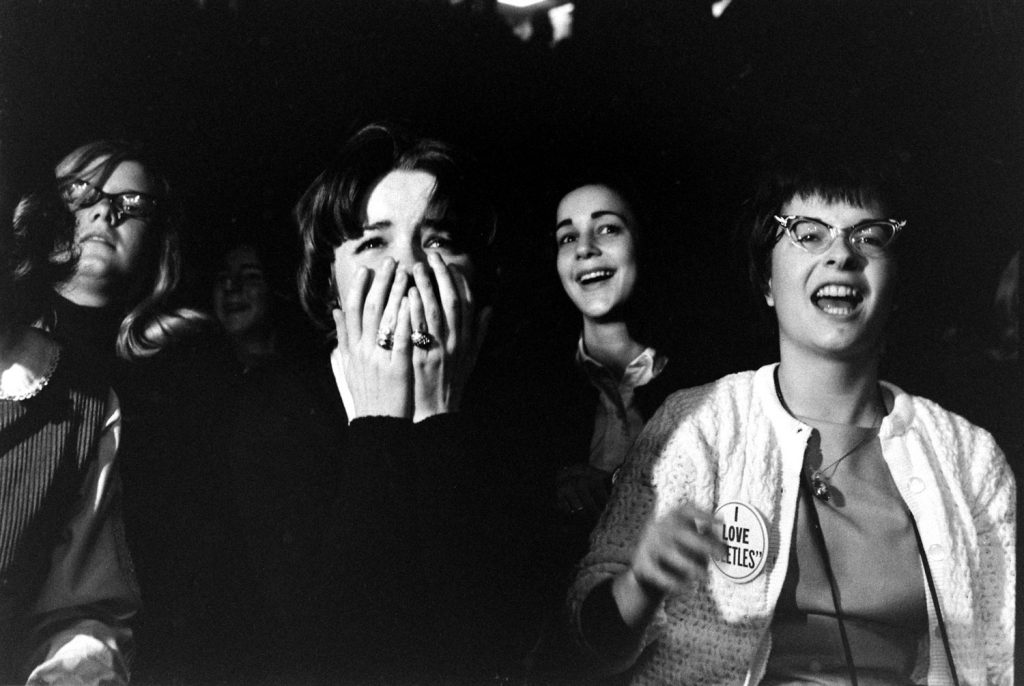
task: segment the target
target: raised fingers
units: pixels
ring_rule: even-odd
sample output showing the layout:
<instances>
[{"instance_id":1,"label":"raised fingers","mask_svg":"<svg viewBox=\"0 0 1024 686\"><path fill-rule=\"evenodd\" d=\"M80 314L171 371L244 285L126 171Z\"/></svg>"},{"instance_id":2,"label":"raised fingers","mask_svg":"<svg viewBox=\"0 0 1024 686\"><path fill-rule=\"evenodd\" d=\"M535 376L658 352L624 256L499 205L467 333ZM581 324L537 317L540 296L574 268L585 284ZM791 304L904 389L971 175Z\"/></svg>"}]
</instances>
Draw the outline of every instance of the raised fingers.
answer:
<instances>
[{"instance_id":1,"label":"raised fingers","mask_svg":"<svg viewBox=\"0 0 1024 686\"><path fill-rule=\"evenodd\" d=\"M430 332L431 328L427 322L420 290L417 286L408 290L409 314L409 319L411 331L410 336L416 335L418 340L414 343L415 347L425 352L434 346L433 336Z\"/></svg>"},{"instance_id":2,"label":"raised fingers","mask_svg":"<svg viewBox=\"0 0 1024 686\"><path fill-rule=\"evenodd\" d=\"M355 272L347 293L343 294L344 300L344 314L348 344L354 346L361 340L363 333L363 305L370 284L373 277L372 273L365 267L361 267Z\"/></svg>"},{"instance_id":3,"label":"raised fingers","mask_svg":"<svg viewBox=\"0 0 1024 686\"><path fill-rule=\"evenodd\" d=\"M392 353L392 357L399 357L406 360L409 356L410 344L410 335L412 331L410 313L410 298L399 294L395 316L396 326L395 324L394 343ZM415 293L415 288L410 290Z\"/></svg>"},{"instance_id":4,"label":"raised fingers","mask_svg":"<svg viewBox=\"0 0 1024 686\"><path fill-rule=\"evenodd\" d=\"M342 354L348 355L348 334L346 321L344 312L339 308L334 308L331 313L334 322L337 339L337 347Z\"/></svg>"},{"instance_id":5,"label":"raised fingers","mask_svg":"<svg viewBox=\"0 0 1024 686\"><path fill-rule=\"evenodd\" d=\"M378 327L379 334L386 333L391 333L395 339L392 344L397 340L398 335L397 328L402 323L399 311L408 286L409 276L404 270L398 269L395 274L388 294L386 304L382 313ZM405 318L409 319L407 313Z\"/></svg>"},{"instance_id":6,"label":"raised fingers","mask_svg":"<svg viewBox=\"0 0 1024 686\"><path fill-rule=\"evenodd\" d=\"M362 318L361 325L362 336L364 340L368 337L376 337L377 332L381 325L388 302L396 271L396 264L393 259L387 258L382 261L373 278L362 306Z\"/></svg>"},{"instance_id":7,"label":"raised fingers","mask_svg":"<svg viewBox=\"0 0 1024 686\"><path fill-rule=\"evenodd\" d=\"M444 336L449 346L465 343L462 327L464 322L460 292L452 272L441 256L436 253L428 253L428 262L433 272L445 326Z\"/></svg>"},{"instance_id":8,"label":"raised fingers","mask_svg":"<svg viewBox=\"0 0 1024 686\"><path fill-rule=\"evenodd\" d=\"M460 269L449 266L449 270L458 294L461 311L461 324L460 328L462 341L466 346L474 343L473 338L475 332L479 330L479 325L474 327L475 304L467 276Z\"/></svg>"},{"instance_id":9,"label":"raised fingers","mask_svg":"<svg viewBox=\"0 0 1024 686\"><path fill-rule=\"evenodd\" d=\"M423 323L430 334L440 342L444 343L446 334L444 315L437 297L432 277L432 270L426 265L418 261L413 267L413 276L423 310Z\"/></svg>"}]
</instances>

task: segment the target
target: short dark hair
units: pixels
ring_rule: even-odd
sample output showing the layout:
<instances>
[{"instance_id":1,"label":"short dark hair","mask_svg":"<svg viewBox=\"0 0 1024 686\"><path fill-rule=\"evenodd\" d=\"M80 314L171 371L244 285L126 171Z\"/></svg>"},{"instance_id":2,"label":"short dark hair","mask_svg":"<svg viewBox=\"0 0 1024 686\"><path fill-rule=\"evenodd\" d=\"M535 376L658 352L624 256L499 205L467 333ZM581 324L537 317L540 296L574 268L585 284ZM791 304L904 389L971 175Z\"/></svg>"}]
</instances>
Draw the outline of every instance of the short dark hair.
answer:
<instances>
[{"instance_id":1,"label":"short dark hair","mask_svg":"<svg viewBox=\"0 0 1024 686\"><path fill-rule=\"evenodd\" d=\"M479 300L485 303L491 296L496 272L491 251L496 232L496 213L474 162L464 153L441 141L415 136L405 129L389 124L372 124L361 129L346 143L338 156L310 185L296 205L294 213L302 245L302 260L298 275L299 298L306 313L320 328L329 329L333 326L331 313L336 301L331 273L335 249L347 240L358 238L363 232L366 201L378 182L389 173L397 170L429 172L437 179L431 198L432 208L450 221L455 240L471 259L477 274L474 288Z\"/></svg>"},{"instance_id":2,"label":"short dark hair","mask_svg":"<svg viewBox=\"0 0 1024 686\"><path fill-rule=\"evenodd\" d=\"M671 275L679 270L679 265L665 258L665 227L658 225L661 220L656 204L647 192L632 178L622 171L611 169L589 169L570 177L572 182L559 185L561 189L551 209L552 218L560 202L571 193L583 187L592 186L606 188L618 196L627 206L635 221L632 228L636 245L637 281L626 306L625 319L630 335L640 343L664 351L674 343L668 322L679 308L673 297ZM552 228L549 234L553 237L556 231ZM655 236L662 240L652 240Z\"/></svg>"},{"instance_id":3,"label":"short dark hair","mask_svg":"<svg viewBox=\"0 0 1024 686\"><path fill-rule=\"evenodd\" d=\"M779 214L783 205L792 199L818 197L829 203L844 202L856 207L865 207L870 204L878 205L887 216L901 218L905 210L902 166L892 151L869 149L865 146L823 145L818 148L811 145L795 146L769 156L743 222L747 231L748 272L751 284L759 296L766 292L771 274L771 255L780 235L780 229L773 217Z\"/></svg>"}]
</instances>

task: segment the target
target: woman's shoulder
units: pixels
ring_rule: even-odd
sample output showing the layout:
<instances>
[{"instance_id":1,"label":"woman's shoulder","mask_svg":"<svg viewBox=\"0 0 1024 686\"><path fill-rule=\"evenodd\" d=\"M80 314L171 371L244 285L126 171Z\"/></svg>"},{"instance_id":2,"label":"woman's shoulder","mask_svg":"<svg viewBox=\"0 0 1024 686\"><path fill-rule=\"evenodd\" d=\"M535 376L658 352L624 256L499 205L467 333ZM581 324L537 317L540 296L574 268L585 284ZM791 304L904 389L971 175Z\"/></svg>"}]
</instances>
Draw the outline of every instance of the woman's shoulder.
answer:
<instances>
[{"instance_id":1,"label":"woman's shoulder","mask_svg":"<svg viewBox=\"0 0 1024 686\"><path fill-rule=\"evenodd\" d=\"M703 414L713 414L747 401L753 397L757 371L750 370L729 374L704 384L678 390L669 395L663 405L663 410L667 412L689 411L695 407L701 407Z\"/></svg>"},{"instance_id":2,"label":"woman's shoulder","mask_svg":"<svg viewBox=\"0 0 1024 686\"><path fill-rule=\"evenodd\" d=\"M973 423L957 413L950 410L933 400L906 392L891 383L883 382L884 386L894 394L894 407L891 416L894 425L893 430L899 434L912 427L931 433L935 433L942 437L944 442L969 440L995 444L994 438L986 429Z\"/></svg>"},{"instance_id":3,"label":"woman's shoulder","mask_svg":"<svg viewBox=\"0 0 1024 686\"><path fill-rule=\"evenodd\" d=\"M894 392L894 407L882 428L892 436L899 438L906 436L920 445L940 469L962 484L972 484L969 490L983 492L1004 483L1008 489L1013 485L1012 471L1006 456L990 432L932 400L907 393L890 384L885 385Z\"/></svg>"}]
</instances>

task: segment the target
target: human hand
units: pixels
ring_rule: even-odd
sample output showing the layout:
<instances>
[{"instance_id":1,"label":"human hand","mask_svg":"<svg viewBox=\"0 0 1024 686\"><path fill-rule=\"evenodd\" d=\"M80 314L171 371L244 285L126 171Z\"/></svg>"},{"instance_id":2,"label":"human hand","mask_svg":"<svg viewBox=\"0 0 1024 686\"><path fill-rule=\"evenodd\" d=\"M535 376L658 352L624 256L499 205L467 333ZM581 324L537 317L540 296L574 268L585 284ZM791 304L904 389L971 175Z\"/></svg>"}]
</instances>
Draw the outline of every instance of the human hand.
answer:
<instances>
[{"instance_id":1,"label":"human hand","mask_svg":"<svg viewBox=\"0 0 1024 686\"><path fill-rule=\"evenodd\" d=\"M686 584L707 575L710 557L723 557L725 544L714 534L714 519L712 514L688 505L682 505L649 523L644 529L629 568L613 581L613 594L623 618L629 626L636 627L648 622L665 596Z\"/></svg>"},{"instance_id":2,"label":"human hand","mask_svg":"<svg viewBox=\"0 0 1024 686\"><path fill-rule=\"evenodd\" d=\"M556 494L558 507L565 515L584 513L595 519L603 510L610 494L611 474L585 463L571 465L560 470L557 477Z\"/></svg>"},{"instance_id":3,"label":"human hand","mask_svg":"<svg viewBox=\"0 0 1024 686\"><path fill-rule=\"evenodd\" d=\"M413 413L413 377L411 361L409 302L405 294L409 284L409 275L403 270L399 270L394 259L386 258L376 273L364 267L358 270L345 297L344 310L336 309L332 312L337 332L338 344L335 354L340 356L346 382L353 399L353 418L365 416L387 416L411 418ZM378 332L385 328L393 333L393 347L386 349L377 344Z\"/></svg>"},{"instance_id":4,"label":"human hand","mask_svg":"<svg viewBox=\"0 0 1024 686\"><path fill-rule=\"evenodd\" d=\"M441 256L431 251L427 258L427 264L416 263L411 274L416 286L408 291L410 325L413 332L429 334L430 339L422 346L413 346L412 363L414 381L414 421L420 421L434 415L459 410L465 386L474 367L490 321L491 308L484 308L478 315L467 278L458 268L446 265Z\"/></svg>"}]
</instances>

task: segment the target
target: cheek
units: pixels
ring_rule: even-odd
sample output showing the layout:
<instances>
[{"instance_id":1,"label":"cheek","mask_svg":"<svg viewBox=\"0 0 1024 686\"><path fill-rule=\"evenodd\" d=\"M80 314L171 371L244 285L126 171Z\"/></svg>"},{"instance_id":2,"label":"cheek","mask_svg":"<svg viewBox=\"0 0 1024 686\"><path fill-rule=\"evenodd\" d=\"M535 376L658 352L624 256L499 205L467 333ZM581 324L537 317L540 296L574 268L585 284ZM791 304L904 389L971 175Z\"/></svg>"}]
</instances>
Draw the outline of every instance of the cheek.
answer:
<instances>
[{"instance_id":1,"label":"cheek","mask_svg":"<svg viewBox=\"0 0 1024 686\"><path fill-rule=\"evenodd\" d=\"M246 295L247 299L254 307L257 311L261 313L265 311L267 306L267 292L265 288L261 287L257 287L248 290Z\"/></svg>"},{"instance_id":2,"label":"cheek","mask_svg":"<svg viewBox=\"0 0 1024 686\"><path fill-rule=\"evenodd\" d=\"M149 229L148 225L137 220L129 220L121 225L118 229L129 268L135 268L139 266L149 242Z\"/></svg>"},{"instance_id":3,"label":"cheek","mask_svg":"<svg viewBox=\"0 0 1024 686\"><path fill-rule=\"evenodd\" d=\"M571 270L572 256L565 254L569 251L560 250L556 260L556 270L560 280L566 286L571 280Z\"/></svg>"}]
</instances>

